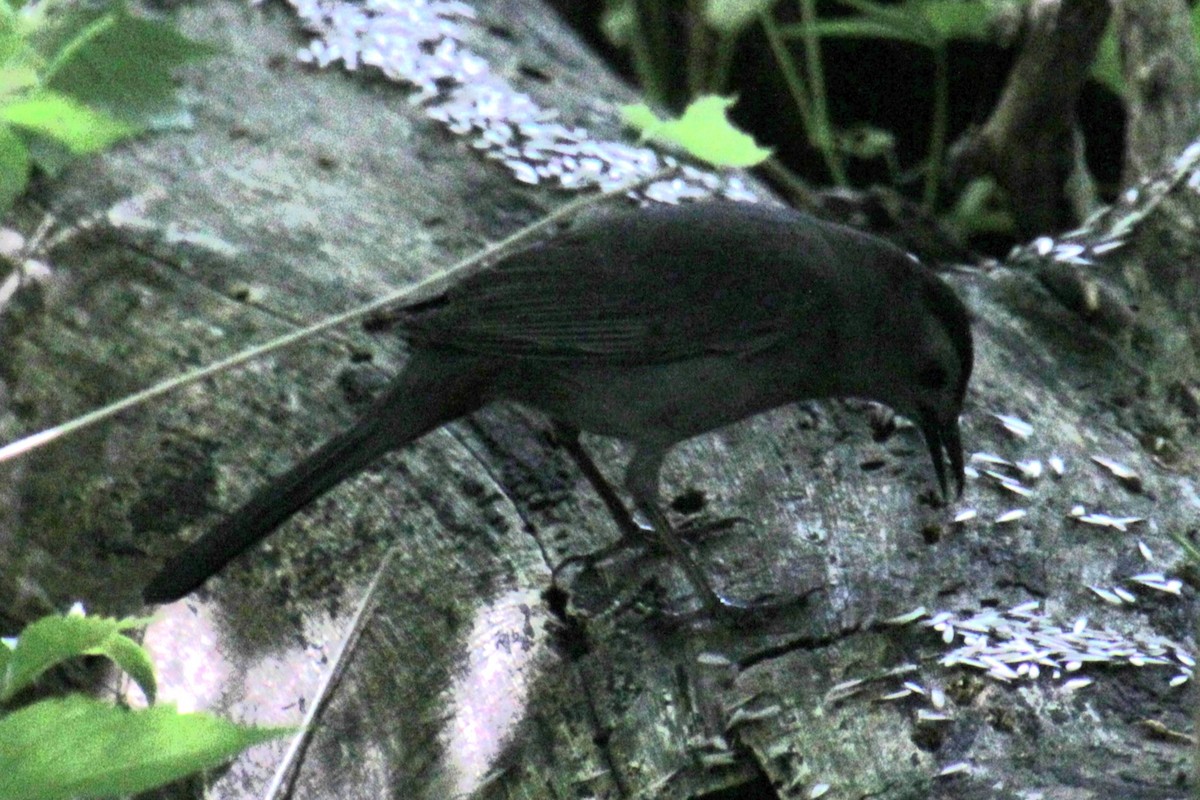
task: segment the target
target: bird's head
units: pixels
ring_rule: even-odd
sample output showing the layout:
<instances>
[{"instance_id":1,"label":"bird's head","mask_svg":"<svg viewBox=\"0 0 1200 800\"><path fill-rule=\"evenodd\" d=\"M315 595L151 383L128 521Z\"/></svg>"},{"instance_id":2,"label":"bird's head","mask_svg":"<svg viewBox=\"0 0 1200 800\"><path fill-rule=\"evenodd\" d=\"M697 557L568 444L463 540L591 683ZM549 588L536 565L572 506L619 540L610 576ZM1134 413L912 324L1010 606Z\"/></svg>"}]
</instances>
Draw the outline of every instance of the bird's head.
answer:
<instances>
[{"instance_id":1,"label":"bird's head","mask_svg":"<svg viewBox=\"0 0 1200 800\"><path fill-rule=\"evenodd\" d=\"M908 276L884 315L888 322L878 333L879 378L884 384L880 399L917 423L925 439L943 497L950 500L946 460L955 484L956 496L961 496L964 482L964 458L959 429L959 420L973 366L973 345L968 311L952 289L928 269L916 263L909 265Z\"/></svg>"}]
</instances>

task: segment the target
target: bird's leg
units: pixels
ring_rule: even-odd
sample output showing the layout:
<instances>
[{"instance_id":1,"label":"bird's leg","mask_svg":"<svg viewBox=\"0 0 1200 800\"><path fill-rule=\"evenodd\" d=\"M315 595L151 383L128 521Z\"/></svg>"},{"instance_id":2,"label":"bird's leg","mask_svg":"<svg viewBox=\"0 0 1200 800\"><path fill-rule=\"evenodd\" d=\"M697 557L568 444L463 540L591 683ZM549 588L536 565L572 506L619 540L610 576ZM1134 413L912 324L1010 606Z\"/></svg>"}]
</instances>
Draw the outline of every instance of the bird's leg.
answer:
<instances>
[{"instance_id":1,"label":"bird's leg","mask_svg":"<svg viewBox=\"0 0 1200 800\"><path fill-rule=\"evenodd\" d=\"M744 608L740 604L717 593L703 572L687 551L686 546L673 529L661 509L659 501L659 475L666 450L639 445L627 467L626 476L626 487L633 497L636 507L647 518L662 544L685 571L694 589L700 596L708 612L714 617L719 617L727 611Z\"/></svg>"},{"instance_id":2,"label":"bird's leg","mask_svg":"<svg viewBox=\"0 0 1200 800\"><path fill-rule=\"evenodd\" d=\"M653 549L658 543L648 539L642 527L638 525L611 484L603 475L580 441L580 432L578 428L556 421L554 425L555 436L563 447L576 463L580 470L620 529L622 539L609 548L605 548L605 555L628 546L639 544Z\"/></svg>"}]
</instances>

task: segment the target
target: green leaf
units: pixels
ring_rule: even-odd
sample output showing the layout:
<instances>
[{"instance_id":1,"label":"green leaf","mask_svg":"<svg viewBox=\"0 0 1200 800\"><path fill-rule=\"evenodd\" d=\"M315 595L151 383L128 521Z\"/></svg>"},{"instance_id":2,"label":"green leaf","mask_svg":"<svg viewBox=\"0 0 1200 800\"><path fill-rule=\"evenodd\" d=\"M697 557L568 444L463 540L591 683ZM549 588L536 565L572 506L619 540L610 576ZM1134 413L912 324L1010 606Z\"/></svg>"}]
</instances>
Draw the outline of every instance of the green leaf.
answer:
<instances>
[{"instance_id":1,"label":"green leaf","mask_svg":"<svg viewBox=\"0 0 1200 800\"><path fill-rule=\"evenodd\" d=\"M43 90L0 106L0 120L21 128L56 140L77 155L97 152L119 140L137 133L137 128L97 110L90 108L67 96Z\"/></svg>"},{"instance_id":2,"label":"green leaf","mask_svg":"<svg viewBox=\"0 0 1200 800\"><path fill-rule=\"evenodd\" d=\"M628 47L633 40L636 27L636 20L632 0L608 0L600 20L600 29L608 41L614 45L620 47Z\"/></svg>"},{"instance_id":3,"label":"green leaf","mask_svg":"<svg viewBox=\"0 0 1200 800\"><path fill-rule=\"evenodd\" d=\"M27 185L31 169L30 155L25 143L9 126L0 125L0 215L7 211L15 200L23 193ZM0 644L0 676L5 675L7 663L11 660L11 653L6 646Z\"/></svg>"},{"instance_id":4,"label":"green leaf","mask_svg":"<svg viewBox=\"0 0 1200 800\"><path fill-rule=\"evenodd\" d=\"M709 27L726 36L736 35L755 21L760 14L769 12L778 0L706 0L703 9L703 16Z\"/></svg>"},{"instance_id":5,"label":"green leaf","mask_svg":"<svg viewBox=\"0 0 1200 800\"><path fill-rule=\"evenodd\" d=\"M180 713L168 705L139 710L121 709L95 699L77 695L42 701L0 719L0 796L6 800L63 800L135 794L158 787L203 769L215 767L250 746L292 733L292 729L245 727L203 713Z\"/></svg>"},{"instance_id":6,"label":"green leaf","mask_svg":"<svg viewBox=\"0 0 1200 800\"><path fill-rule=\"evenodd\" d=\"M997 233L1012 234L1016 226L1003 192L992 177L981 177L973 180L964 188L950 212L943 217L944 221L956 227L964 236L975 233Z\"/></svg>"},{"instance_id":7,"label":"green leaf","mask_svg":"<svg viewBox=\"0 0 1200 800\"><path fill-rule=\"evenodd\" d=\"M816 36L828 38L861 38L908 42L920 46L927 47L931 46L928 37L923 36L907 28L898 28L887 23L861 16L819 20L811 27ZM782 34L789 39L805 37L806 28L805 23L794 23L780 28Z\"/></svg>"},{"instance_id":8,"label":"green leaf","mask_svg":"<svg viewBox=\"0 0 1200 800\"><path fill-rule=\"evenodd\" d=\"M167 24L132 16L120 6L111 13L112 24L99 20L81 30L73 41L62 48L63 56L56 60L47 82L49 87L140 127L145 127L156 118L174 111L177 101L172 73L180 65L215 54L216 48L187 38Z\"/></svg>"},{"instance_id":9,"label":"green leaf","mask_svg":"<svg viewBox=\"0 0 1200 800\"><path fill-rule=\"evenodd\" d=\"M1119 97L1124 97L1126 87L1119 54L1119 47L1113 21L1110 19L1105 32L1098 44L1091 68L1091 76Z\"/></svg>"},{"instance_id":10,"label":"green leaf","mask_svg":"<svg viewBox=\"0 0 1200 800\"><path fill-rule=\"evenodd\" d=\"M921 15L930 29L943 44L952 40L963 40L967 39L987 41L990 37L992 25L998 13L998 9L986 3L968 0L909 0L901 7L914 13Z\"/></svg>"},{"instance_id":11,"label":"green leaf","mask_svg":"<svg viewBox=\"0 0 1200 800\"><path fill-rule=\"evenodd\" d=\"M30 67L6 66L0 68L0 102L4 101L7 96L36 87L39 80L36 71Z\"/></svg>"},{"instance_id":12,"label":"green leaf","mask_svg":"<svg viewBox=\"0 0 1200 800\"><path fill-rule=\"evenodd\" d=\"M144 649L120 631L125 622L113 619L70 614L65 616L48 616L32 623L21 632L14 649L8 655L5 671L0 676L0 701L6 701L28 686L48 669L68 659L86 655L105 655L130 674L151 703L154 699L156 687L152 666Z\"/></svg>"},{"instance_id":13,"label":"green leaf","mask_svg":"<svg viewBox=\"0 0 1200 800\"><path fill-rule=\"evenodd\" d=\"M0 69L6 69L25 65L34 55L26 39L22 36L15 19L11 20L0 19Z\"/></svg>"},{"instance_id":14,"label":"green leaf","mask_svg":"<svg viewBox=\"0 0 1200 800\"><path fill-rule=\"evenodd\" d=\"M730 98L709 95L698 98L689 104L680 118L673 120L661 120L644 104L624 106L621 111L627 124L640 130L644 139L650 139L680 147L693 156L716 166L745 168L756 165L770 156L772 151L758 146L750 136L737 129L728 119L726 111L735 101Z\"/></svg>"},{"instance_id":15,"label":"green leaf","mask_svg":"<svg viewBox=\"0 0 1200 800\"><path fill-rule=\"evenodd\" d=\"M885 157L895 152L895 137L890 131L863 123L859 123L846 127L838 132L837 141L839 150L853 157L866 160Z\"/></svg>"},{"instance_id":16,"label":"green leaf","mask_svg":"<svg viewBox=\"0 0 1200 800\"><path fill-rule=\"evenodd\" d=\"M101 649L94 654L107 656L132 679L142 692L148 703L153 704L156 698L156 680L153 663L147 651L139 644L124 634L117 634L108 638L103 644Z\"/></svg>"}]
</instances>

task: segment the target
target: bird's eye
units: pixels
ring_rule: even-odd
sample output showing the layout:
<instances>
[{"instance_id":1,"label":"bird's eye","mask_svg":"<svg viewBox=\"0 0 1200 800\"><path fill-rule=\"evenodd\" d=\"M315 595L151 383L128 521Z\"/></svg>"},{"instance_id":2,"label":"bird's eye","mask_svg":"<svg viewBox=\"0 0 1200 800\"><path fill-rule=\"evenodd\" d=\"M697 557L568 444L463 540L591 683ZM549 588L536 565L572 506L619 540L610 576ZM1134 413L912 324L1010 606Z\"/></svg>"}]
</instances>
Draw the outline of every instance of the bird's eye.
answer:
<instances>
[{"instance_id":1,"label":"bird's eye","mask_svg":"<svg viewBox=\"0 0 1200 800\"><path fill-rule=\"evenodd\" d=\"M947 379L946 370L939 364L931 363L923 366L917 373L917 379L918 383L922 388L933 389L940 389L946 385Z\"/></svg>"}]
</instances>

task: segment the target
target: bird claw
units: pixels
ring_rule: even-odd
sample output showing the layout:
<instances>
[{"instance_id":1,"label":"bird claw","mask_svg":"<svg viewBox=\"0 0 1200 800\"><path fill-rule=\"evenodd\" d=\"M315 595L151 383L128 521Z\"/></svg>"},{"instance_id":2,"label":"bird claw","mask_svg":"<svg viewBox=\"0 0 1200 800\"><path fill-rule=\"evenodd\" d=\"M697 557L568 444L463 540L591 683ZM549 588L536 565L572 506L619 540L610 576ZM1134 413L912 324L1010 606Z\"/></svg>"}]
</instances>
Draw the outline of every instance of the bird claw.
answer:
<instances>
[{"instance_id":1,"label":"bird claw","mask_svg":"<svg viewBox=\"0 0 1200 800\"><path fill-rule=\"evenodd\" d=\"M797 611L806 606L810 596L824 587L818 586L785 599L774 599L774 595L767 595L764 599L749 601L735 599L714 590L701 608L683 612L662 612L663 616L673 621L684 622L713 623L728 627L755 627L767 624L782 616Z\"/></svg>"}]
</instances>

